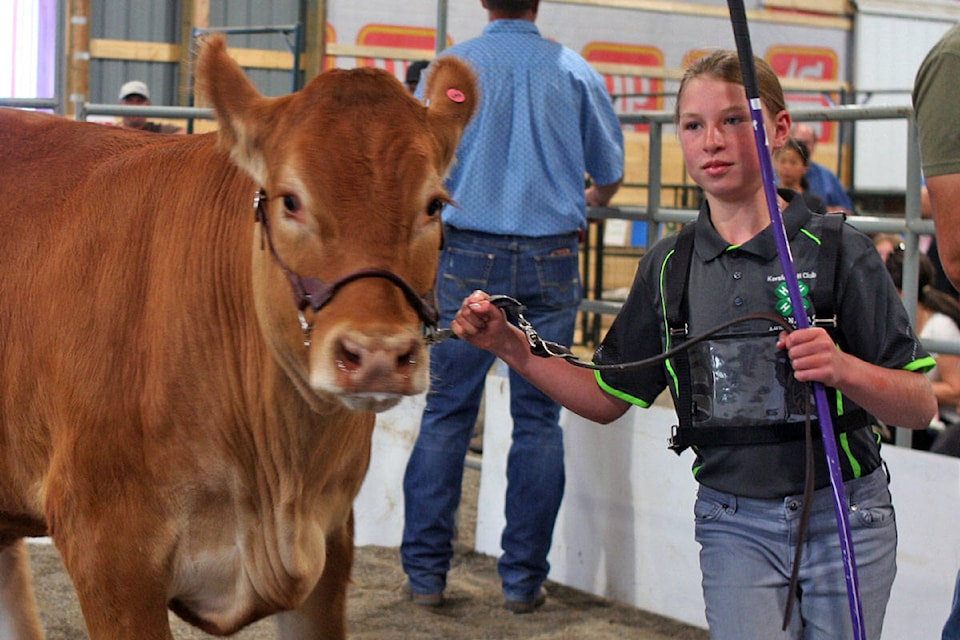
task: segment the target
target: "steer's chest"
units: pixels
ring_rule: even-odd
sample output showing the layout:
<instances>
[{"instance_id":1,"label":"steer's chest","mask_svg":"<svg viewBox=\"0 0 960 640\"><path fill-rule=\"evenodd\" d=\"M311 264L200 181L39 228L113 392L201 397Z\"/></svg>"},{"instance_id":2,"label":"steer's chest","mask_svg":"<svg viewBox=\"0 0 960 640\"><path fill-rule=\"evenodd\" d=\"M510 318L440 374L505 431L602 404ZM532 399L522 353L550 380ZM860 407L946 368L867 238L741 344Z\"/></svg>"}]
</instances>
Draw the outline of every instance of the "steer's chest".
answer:
<instances>
[{"instance_id":1,"label":"steer's chest","mask_svg":"<svg viewBox=\"0 0 960 640\"><path fill-rule=\"evenodd\" d=\"M221 634L230 633L255 620L280 610L296 608L319 580L325 561L325 536L320 521L308 518L299 504L257 512L237 507L235 502L228 507L205 510L189 523L180 538L174 558L174 574L169 595L171 607L177 614L210 633Z\"/></svg>"}]
</instances>

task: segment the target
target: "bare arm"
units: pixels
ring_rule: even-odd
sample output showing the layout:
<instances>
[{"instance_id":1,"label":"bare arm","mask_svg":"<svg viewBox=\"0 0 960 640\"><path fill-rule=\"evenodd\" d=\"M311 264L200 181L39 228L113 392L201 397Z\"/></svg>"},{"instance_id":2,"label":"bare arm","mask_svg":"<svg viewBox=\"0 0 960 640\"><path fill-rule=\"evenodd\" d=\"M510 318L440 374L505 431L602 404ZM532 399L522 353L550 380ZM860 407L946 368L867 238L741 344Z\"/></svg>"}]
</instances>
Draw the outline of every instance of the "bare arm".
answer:
<instances>
[{"instance_id":1,"label":"bare arm","mask_svg":"<svg viewBox=\"0 0 960 640\"><path fill-rule=\"evenodd\" d=\"M928 188L924 185L921 189L921 217L925 219L933 219L932 207Z\"/></svg>"},{"instance_id":2,"label":"bare arm","mask_svg":"<svg viewBox=\"0 0 960 640\"><path fill-rule=\"evenodd\" d=\"M948 277L954 286L960 288L960 174L946 174L927 178L927 188L934 217L939 254L941 262Z\"/></svg>"},{"instance_id":3,"label":"bare arm","mask_svg":"<svg viewBox=\"0 0 960 640\"><path fill-rule=\"evenodd\" d=\"M488 294L477 290L466 299L451 326L458 336L476 346L491 352L553 399L570 410L587 419L601 423L608 423L621 416L629 407L628 403L604 392L598 385L591 370L575 367L560 359L540 357L532 354L524 334L517 328L507 322L502 311L490 303Z\"/></svg>"},{"instance_id":4,"label":"bare arm","mask_svg":"<svg viewBox=\"0 0 960 640\"><path fill-rule=\"evenodd\" d=\"M936 357L938 365L938 371L941 379L932 383L933 390L939 404L944 405L960 405L960 356L945 354L941 354Z\"/></svg>"},{"instance_id":5,"label":"bare arm","mask_svg":"<svg viewBox=\"0 0 960 640\"><path fill-rule=\"evenodd\" d=\"M818 382L837 389L879 420L892 425L913 429L927 428L937 411L937 404L929 379L920 373L886 368L869 363L837 349L827 332L821 328L808 328L781 335L780 347L787 349L797 380L808 382Z\"/></svg>"},{"instance_id":6,"label":"bare arm","mask_svg":"<svg viewBox=\"0 0 960 640\"><path fill-rule=\"evenodd\" d=\"M586 191L586 199L588 206L597 207L602 207L607 206L610 201L618 190L622 183L622 179L613 183L602 185L592 184Z\"/></svg>"}]
</instances>

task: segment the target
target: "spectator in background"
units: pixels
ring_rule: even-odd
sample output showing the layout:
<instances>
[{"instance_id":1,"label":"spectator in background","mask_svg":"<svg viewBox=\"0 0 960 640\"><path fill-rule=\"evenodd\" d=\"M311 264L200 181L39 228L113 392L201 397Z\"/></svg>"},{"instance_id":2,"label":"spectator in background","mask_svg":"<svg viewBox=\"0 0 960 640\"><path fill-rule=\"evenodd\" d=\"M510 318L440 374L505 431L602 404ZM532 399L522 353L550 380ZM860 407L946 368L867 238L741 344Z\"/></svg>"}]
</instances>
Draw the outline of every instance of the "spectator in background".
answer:
<instances>
[{"instance_id":1,"label":"spectator in background","mask_svg":"<svg viewBox=\"0 0 960 640\"><path fill-rule=\"evenodd\" d=\"M151 105L149 88L144 82L137 80L131 80L123 85L119 94L119 104L130 106L146 106ZM129 115L122 117L121 126L129 128L159 133L178 134L186 133L184 129L176 125L149 121L145 116L135 116Z\"/></svg>"},{"instance_id":2,"label":"spectator in background","mask_svg":"<svg viewBox=\"0 0 960 640\"><path fill-rule=\"evenodd\" d=\"M960 289L960 141L957 136L960 132L960 81L960 25L955 25L935 44L923 61L916 76L912 98L919 135L921 162L935 223L940 262L952 284ZM942 640L960 640L960 572L958 572L953 599L953 607L942 632Z\"/></svg>"},{"instance_id":3,"label":"spectator in background","mask_svg":"<svg viewBox=\"0 0 960 640\"><path fill-rule=\"evenodd\" d=\"M832 212L843 211L850 213L854 212L852 201L837 176L826 167L813 161L817 143L817 133L809 123L798 123L794 125L792 136L807 146L810 160L806 177L809 183L810 190L824 200L828 211Z\"/></svg>"},{"instance_id":4,"label":"spectator in background","mask_svg":"<svg viewBox=\"0 0 960 640\"><path fill-rule=\"evenodd\" d=\"M405 79L405 83L411 93L415 92L419 82L422 72L429 66L429 60L418 60L410 63L407 69Z\"/></svg>"},{"instance_id":5,"label":"spectator in background","mask_svg":"<svg viewBox=\"0 0 960 640\"><path fill-rule=\"evenodd\" d=\"M810 210L822 214L827 213L826 205L822 199L810 190L807 174L809 165L809 153L805 144L794 138L788 138L783 147L774 152L774 163L780 186L800 193Z\"/></svg>"},{"instance_id":6,"label":"spectator in background","mask_svg":"<svg viewBox=\"0 0 960 640\"><path fill-rule=\"evenodd\" d=\"M899 235L891 233L877 233L872 235L875 247L880 255L881 259L885 262L890 255L895 251L902 251L904 248L903 238Z\"/></svg>"},{"instance_id":7,"label":"spectator in background","mask_svg":"<svg viewBox=\"0 0 960 640\"><path fill-rule=\"evenodd\" d=\"M578 53L542 36L535 24L540 0L480 0L490 19L480 36L451 47L442 55L457 55L477 72L481 93L481 106L463 135L447 185L453 202L442 210L445 242L437 282L442 327L450 324L464 298L480 288L512 296L527 306L526 316L544 339L571 344L581 295L578 234L586 227L586 206L605 206L617 191L624 171L623 132L603 79ZM430 348L431 383L420 428L404 477L405 518L401 556L413 602L422 606L442 606L453 549L455 514L460 501L465 457L478 412L484 383L495 356L462 340L445 340ZM512 442L508 458L502 555L497 563L507 611L528 614L543 604L553 531L565 484L563 435L558 423L560 406L513 371L510 375ZM593 185L584 190L584 175L591 177Z\"/></svg>"}]
</instances>

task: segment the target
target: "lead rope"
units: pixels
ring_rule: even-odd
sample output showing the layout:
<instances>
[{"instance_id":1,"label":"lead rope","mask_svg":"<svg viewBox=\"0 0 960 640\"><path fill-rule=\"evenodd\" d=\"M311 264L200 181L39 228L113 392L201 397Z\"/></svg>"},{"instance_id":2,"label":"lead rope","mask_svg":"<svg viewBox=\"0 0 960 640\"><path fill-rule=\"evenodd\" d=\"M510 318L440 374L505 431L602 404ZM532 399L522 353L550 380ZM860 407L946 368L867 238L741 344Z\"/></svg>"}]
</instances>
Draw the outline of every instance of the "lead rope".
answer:
<instances>
[{"instance_id":1,"label":"lead rope","mask_svg":"<svg viewBox=\"0 0 960 640\"><path fill-rule=\"evenodd\" d=\"M491 296L489 301L504 312L509 318L515 321L525 336L533 354L542 357L553 357L560 358L577 367L598 371L622 371L654 365L671 358L688 348L713 336L730 327L747 321L764 320L779 326L788 332L794 331L792 325L783 317L770 313L751 313L721 324L698 336L691 338L680 345L655 356L632 362L602 365L581 360L568 348L555 342L543 340L523 314L527 307L517 300L509 296L499 294ZM445 337L456 337L448 328L437 332Z\"/></svg>"},{"instance_id":2,"label":"lead rope","mask_svg":"<svg viewBox=\"0 0 960 640\"><path fill-rule=\"evenodd\" d=\"M795 600L799 598L798 587L800 566L802 558L802 552L812 508L813 495L815 490L815 473L813 439L810 418L813 408L810 401L810 385L805 383L805 411L806 415L805 424L805 478L800 519L798 525L798 532L793 564L790 577L789 594L785 608L782 626L782 630L786 630L790 621Z\"/></svg>"}]
</instances>

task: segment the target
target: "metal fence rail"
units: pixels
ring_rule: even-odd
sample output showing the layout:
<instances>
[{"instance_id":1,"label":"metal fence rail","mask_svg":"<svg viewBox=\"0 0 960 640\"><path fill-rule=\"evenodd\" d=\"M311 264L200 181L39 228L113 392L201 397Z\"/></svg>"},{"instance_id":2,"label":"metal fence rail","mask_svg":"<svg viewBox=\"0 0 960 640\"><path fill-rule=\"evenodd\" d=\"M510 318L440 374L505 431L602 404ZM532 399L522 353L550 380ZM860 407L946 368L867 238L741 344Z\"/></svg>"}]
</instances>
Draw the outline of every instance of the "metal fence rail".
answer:
<instances>
[{"instance_id":1,"label":"metal fence rail","mask_svg":"<svg viewBox=\"0 0 960 640\"><path fill-rule=\"evenodd\" d=\"M76 120L86 120L91 116L139 116L191 120L195 119L214 120L216 116L211 108L151 105L141 106L110 104L82 103L77 106Z\"/></svg>"},{"instance_id":2,"label":"metal fence rail","mask_svg":"<svg viewBox=\"0 0 960 640\"><path fill-rule=\"evenodd\" d=\"M85 121L91 116L113 116L117 117L132 116L142 116L148 118L161 118L187 120L186 133L194 133L194 121L198 119L207 120L216 120L215 112L210 108L154 105L129 105L88 103L82 102L76 105L76 120Z\"/></svg>"}]
</instances>

